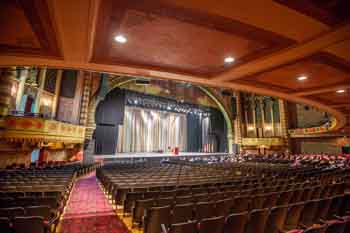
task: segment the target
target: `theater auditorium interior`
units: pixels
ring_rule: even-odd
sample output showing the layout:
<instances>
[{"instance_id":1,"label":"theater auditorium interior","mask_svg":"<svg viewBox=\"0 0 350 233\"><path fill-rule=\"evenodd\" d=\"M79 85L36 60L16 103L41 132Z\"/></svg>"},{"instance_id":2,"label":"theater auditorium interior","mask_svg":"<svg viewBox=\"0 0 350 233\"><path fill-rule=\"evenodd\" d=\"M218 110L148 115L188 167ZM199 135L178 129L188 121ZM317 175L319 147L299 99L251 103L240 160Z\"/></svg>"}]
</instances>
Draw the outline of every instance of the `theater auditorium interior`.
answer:
<instances>
[{"instance_id":1,"label":"theater auditorium interior","mask_svg":"<svg viewBox=\"0 0 350 233\"><path fill-rule=\"evenodd\" d=\"M117 0L0 0L0 233L350 233L350 0L344 0Z\"/></svg>"}]
</instances>

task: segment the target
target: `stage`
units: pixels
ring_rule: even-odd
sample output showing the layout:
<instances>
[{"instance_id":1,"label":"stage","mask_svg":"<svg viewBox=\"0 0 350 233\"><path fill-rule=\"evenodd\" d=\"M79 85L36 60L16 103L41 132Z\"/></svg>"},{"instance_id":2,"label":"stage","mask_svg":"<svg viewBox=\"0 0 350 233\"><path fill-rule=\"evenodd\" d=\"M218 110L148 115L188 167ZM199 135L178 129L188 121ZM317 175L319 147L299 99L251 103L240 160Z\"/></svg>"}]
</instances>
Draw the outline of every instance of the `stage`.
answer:
<instances>
[{"instance_id":1,"label":"stage","mask_svg":"<svg viewBox=\"0 0 350 233\"><path fill-rule=\"evenodd\" d=\"M222 156L226 156L230 154L228 153L222 153L224 152L216 153L210 153L190 152L180 152L177 156L172 153L165 153L147 152L139 153L141 152L136 152L134 153L119 153L112 155L94 155L94 159L96 160L107 159L139 159L160 158L185 158L204 157L208 157L215 156L215 157Z\"/></svg>"}]
</instances>

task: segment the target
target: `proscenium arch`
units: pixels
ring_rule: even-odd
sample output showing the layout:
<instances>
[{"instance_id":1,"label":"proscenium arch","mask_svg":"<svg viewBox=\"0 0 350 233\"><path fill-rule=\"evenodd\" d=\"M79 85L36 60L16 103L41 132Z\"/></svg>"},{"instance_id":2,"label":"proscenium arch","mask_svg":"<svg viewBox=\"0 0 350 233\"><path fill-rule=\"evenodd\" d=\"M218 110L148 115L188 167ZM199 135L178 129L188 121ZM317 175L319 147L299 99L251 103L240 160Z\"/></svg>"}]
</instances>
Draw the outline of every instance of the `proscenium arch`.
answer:
<instances>
[{"instance_id":1,"label":"proscenium arch","mask_svg":"<svg viewBox=\"0 0 350 233\"><path fill-rule=\"evenodd\" d=\"M227 131L227 136L226 134L227 140L227 145L228 153L232 153L233 152L232 148L233 140L233 131L232 122L228 113L225 107L222 103L209 89L209 88L197 85L192 85L196 87L212 99L217 105L219 109L223 115L225 120ZM129 83L137 80L141 78L130 78L117 84L110 88L109 92L116 88L120 87Z\"/></svg>"}]
</instances>

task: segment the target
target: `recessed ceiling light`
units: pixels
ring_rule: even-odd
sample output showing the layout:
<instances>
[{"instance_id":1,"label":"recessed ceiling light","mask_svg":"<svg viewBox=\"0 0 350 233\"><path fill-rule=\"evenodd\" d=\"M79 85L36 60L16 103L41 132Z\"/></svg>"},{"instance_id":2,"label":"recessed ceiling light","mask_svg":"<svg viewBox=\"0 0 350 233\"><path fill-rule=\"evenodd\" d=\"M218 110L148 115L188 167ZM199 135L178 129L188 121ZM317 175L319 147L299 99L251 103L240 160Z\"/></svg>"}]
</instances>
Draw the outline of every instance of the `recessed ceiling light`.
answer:
<instances>
[{"instance_id":1,"label":"recessed ceiling light","mask_svg":"<svg viewBox=\"0 0 350 233\"><path fill-rule=\"evenodd\" d=\"M300 76L296 79L299 81L303 81L308 79L308 77L303 75L304 76Z\"/></svg>"},{"instance_id":2,"label":"recessed ceiling light","mask_svg":"<svg viewBox=\"0 0 350 233\"><path fill-rule=\"evenodd\" d=\"M343 89L339 89L341 90L337 90L336 93L344 93L346 91Z\"/></svg>"},{"instance_id":3,"label":"recessed ceiling light","mask_svg":"<svg viewBox=\"0 0 350 233\"><path fill-rule=\"evenodd\" d=\"M118 35L114 37L114 40L119 43L126 43L127 42L127 38L125 36L121 35Z\"/></svg>"},{"instance_id":4,"label":"recessed ceiling light","mask_svg":"<svg viewBox=\"0 0 350 233\"><path fill-rule=\"evenodd\" d=\"M230 55L228 58L227 56L224 60L225 63L232 63L236 60L232 57Z\"/></svg>"}]
</instances>

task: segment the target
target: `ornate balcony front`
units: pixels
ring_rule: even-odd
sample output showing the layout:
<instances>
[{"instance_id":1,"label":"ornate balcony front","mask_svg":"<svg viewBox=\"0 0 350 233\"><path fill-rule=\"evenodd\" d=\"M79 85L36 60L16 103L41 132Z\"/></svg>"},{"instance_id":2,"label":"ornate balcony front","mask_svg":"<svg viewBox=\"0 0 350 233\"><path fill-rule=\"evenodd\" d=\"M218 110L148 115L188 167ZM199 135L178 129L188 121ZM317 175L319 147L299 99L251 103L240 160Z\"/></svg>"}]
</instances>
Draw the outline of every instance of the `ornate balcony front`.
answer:
<instances>
[{"instance_id":1,"label":"ornate balcony front","mask_svg":"<svg viewBox=\"0 0 350 233\"><path fill-rule=\"evenodd\" d=\"M267 147L276 146L284 146L285 144L284 138L276 137L274 138L242 138L242 146L246 146L251 147L249 146L255 147L259 147L263 146Z\"/></svg>"},{"instance_id":2,"label":"ornate balcony front","mask_svg":"<svg viewBox=\"0 0 350 233\"><path fill-rule=\"evenodd\" d=\"M57 121L49 119L39 118L35 117L15 116L8 116L3 120L2 124L2 129L0 132L0 139L13 142L40 142L49 143L53 142L74 143L83 143L84 139L85 131L85 127L81 126Z\"/></svg>"}]
</instances>

